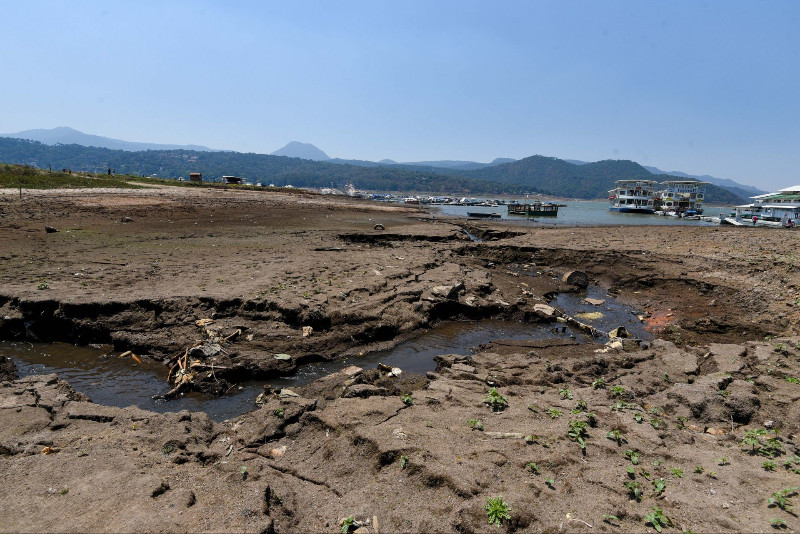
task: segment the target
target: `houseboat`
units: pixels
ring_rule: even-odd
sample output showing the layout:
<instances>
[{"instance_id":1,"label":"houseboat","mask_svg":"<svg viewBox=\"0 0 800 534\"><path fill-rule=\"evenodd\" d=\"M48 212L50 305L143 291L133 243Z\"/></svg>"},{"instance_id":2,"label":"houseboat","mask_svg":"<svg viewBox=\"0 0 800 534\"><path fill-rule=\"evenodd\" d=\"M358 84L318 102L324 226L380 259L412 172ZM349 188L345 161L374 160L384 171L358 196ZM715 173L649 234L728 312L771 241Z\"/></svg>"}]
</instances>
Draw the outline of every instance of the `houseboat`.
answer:
<instances>
[{"instance_id":1,"label":"houseboat","mask_svg":"<svg viewBox=\"0 0 800 534\"><path fill-rule=\"evenodd\" d=\"M706 192L706 186L710 183L691 180L676 180L661 182L659 190L654 192L654 210L667 214L680 216L687 215L701 215L703 212L703 204Z\"/></svg>"},{"instance_id":2,"label":"houseboat","mask_svg":"<svg viewBox=\"0 0 800 534\"><path fill-rule=\"evenodd\" d=\"M653 180L619 180L615 182L616 188L609 191L609 210L628 213L635 213L654 214L654 193L655 187L658 182Z\"/></svg>"},{"instance_id":3,"label":"houseboat","mask_svg":"<svg viewBox=\"0 0 800 534\"><path fill-rule=\"evenodd\" d=\"M752 197L753 203L745 205L736 206L731 214L737 221L744 219L748 221L755 217L759 222L785 225L787 221L792 220L794 225L800 224L800 185L796 185L770 193Z\"/></svg>"},{"instance_id":4,"label":"houseboat","mask_svg":"<svg viewBox=\"0 0 800 534\"><path fill-rule=\"evenodd\" d=\"M529 217L542 216L548 216L557 217L559 207L563 207L564 205L549 203L536 202L528 204L510 203L507 206L507 213L510 215L520 215Z\"/></svg>"}]
</instances>

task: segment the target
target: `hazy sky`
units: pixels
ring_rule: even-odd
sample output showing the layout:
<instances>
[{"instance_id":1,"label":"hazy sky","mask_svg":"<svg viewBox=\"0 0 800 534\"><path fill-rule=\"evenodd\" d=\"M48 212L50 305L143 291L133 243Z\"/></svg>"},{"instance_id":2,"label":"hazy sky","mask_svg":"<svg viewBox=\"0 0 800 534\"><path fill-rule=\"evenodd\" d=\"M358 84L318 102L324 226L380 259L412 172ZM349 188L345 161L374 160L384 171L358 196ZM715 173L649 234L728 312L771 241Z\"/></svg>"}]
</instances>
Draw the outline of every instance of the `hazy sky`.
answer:
<instances>
[{"instance_id":1,"label":"hazy sky","mask_svg":"<svg viewBox=\"0 0 800 534\"><path fill-rule=\"evenodd\" d=\"M0 0L3 23L0 69L0 133L67 125L87 133L133 141L190 144L247 152L270 153L292 140L313 143L333 157L401 161L444 159L489 161L497 157L520 158L536 154L581 160L628 159L663 169L724 177L768 189L800 184L800 1L536 1L337 0L299 1L71 1Z\"/></svg>"}]
</instances>

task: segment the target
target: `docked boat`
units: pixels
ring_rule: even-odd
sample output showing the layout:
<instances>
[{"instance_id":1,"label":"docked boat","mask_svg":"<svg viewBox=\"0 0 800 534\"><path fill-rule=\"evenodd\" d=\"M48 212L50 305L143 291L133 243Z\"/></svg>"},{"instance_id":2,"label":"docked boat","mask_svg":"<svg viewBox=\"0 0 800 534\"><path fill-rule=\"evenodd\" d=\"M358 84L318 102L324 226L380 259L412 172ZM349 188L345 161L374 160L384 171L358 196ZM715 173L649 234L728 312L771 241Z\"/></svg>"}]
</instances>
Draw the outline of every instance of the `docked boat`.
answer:
<instances>
[{"instance_id":1,"label":"docked boat","mask_svg":"<svg viewBox=\"0 0 800 534\"><path fill-rule=\"evenodd\" d=\"M753 203L735 207L731 215L736 221L750 221L755 217L757 225L774 226L785 226L788 221L792 220L792 226L800 225L800 185L796 185L770 193L752 197Z\"/></svg>"},{"instance_id":2,"label":"docked boat","mask_svg":"<svg viewBox=\"0 0 800 534\"><path fill-rule=\"evenodd\" d=\"M550 203L535 202L528 204L511 203L507 205L507 211L509 215L520 215L529 217L542 216L546 216L557 217L559 207L563 207L565 205Z\"/></svg>"},{"instance_id":3,"label":"docked boat","mask_svg":"<svg viewBox=\"0 0 800 534\"><path fill-rule=\"evenodd\" d=\"M615 182L616 188L609 191L609 210L627 213L636 213L653 214L655 210L654 203L654 194L655 186L658 182L654 180L619 180Z\"/></svg>"},{"instance_id":4,"label":"docked boat","mask_svg":"<svg viewBox=\"0 0 800 534\"><path fill-rule=\"evenodd\" d=\"M670 212L674 212L680 215L701 215L703 212L703 204L707 186L710 182L703 182L692 180L673 180L661 182L659 190L655 191L653 195L654 199L654 207L656 211Z\"/></svg>"},{"instance_id":5,"label":"docked boat","mask_svg":"<svg viewBox=\"0 0 800 534\"><path fill-rule=\"evenodd\" d=\"M485 219L492 218L501 218L501 214L497 213L474 212L467 212L467 216L470 218L481 218Z\"/></svg>"}]
</instances>

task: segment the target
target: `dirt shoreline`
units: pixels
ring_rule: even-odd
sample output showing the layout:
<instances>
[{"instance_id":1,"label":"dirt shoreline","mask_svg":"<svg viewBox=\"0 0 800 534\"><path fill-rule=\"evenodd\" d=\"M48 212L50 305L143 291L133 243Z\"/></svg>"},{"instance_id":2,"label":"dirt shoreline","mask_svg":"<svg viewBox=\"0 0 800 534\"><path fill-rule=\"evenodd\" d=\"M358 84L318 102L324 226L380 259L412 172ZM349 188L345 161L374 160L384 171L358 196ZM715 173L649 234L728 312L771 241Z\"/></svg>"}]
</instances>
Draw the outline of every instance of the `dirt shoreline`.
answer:
<instances>
[{"instance_id":1,"label":"dirt shoreline","mask_svg":"<svg viewBox=\"0 0 800 534\"><path fill-rule=\"evenodd\" d=\"M790 532L799 529L795 516L766 504L772 492L800 485L798 450L800 351L800 269L797 232L762 228L654 227L527 227L435 217L416 209L313 194L160 188L117 191L49 191L0 196L0 338L111 344L117 353L128 351L177 365L182 355L190 362L194 387L210 391L243 379L288 374L305 362L327 360L394 344L442 320L491 318L559 325L550 304L555 294L576 289L562 281L563 274L576 269L639 311L658 340L651 344L580 344L563 340L493 343L470 358L442 355L436 372L420 377L351 368L283 396L268 394L261 408L222 424L200 413L161 414L95 405L52 375L0 381L0 531L186 531L337 532L340 519L353 515L365 532L492 532L483 505L500 494L512 509L500 531L546 531L654 531L646 516L655 505L674 521L674 531L768 531L771 518L785 521ZM781 454L741 451L744 432L756 428L779 441ZM491 386L507 397L509 406L495 413L483 403ZM569 431L569 421L588 421L585 454ZM625 450L638 451L643 459L630 476ZM626 482L642 484L641 502L630 498ZM605 437L616 429L627 442ZM652 483L662 477L667 488L661 491Z\"/></svg>"}]
</instances>

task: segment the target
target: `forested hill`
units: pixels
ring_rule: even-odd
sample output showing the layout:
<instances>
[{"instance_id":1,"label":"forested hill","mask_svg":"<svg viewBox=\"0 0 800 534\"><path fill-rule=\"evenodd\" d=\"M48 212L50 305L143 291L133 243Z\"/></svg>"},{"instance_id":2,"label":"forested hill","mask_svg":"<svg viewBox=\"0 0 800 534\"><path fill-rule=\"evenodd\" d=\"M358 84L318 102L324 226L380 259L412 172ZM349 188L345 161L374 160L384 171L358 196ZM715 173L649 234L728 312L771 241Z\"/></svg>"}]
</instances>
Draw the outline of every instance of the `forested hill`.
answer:
<instances>
[{"instance_id":1,"label":"forested hill","mask_svg":"<svg viewBox=\"0 0 800 534\"><path fill-rule=\"evenodd\" d=\"M663 181L681 179L665 174L655 175L639 164L628 160L606 160L578 165L556 158L536 155L513 162L471 171L462 171L461 174L471 177L504 183L516 183L524 185L534 185L545 192L558 191L558 196L577 198L605 198L609 190L613 188L617 180L636 179ZM739 204L747 202L740 190L734 191L710 184L707 188L708 198L715 203L730 204Z\"/></svg>"},{"instance_id":2,"label":"forested hill","mask_svg":"<svg viewBox=\"0 0 800 534\"><path fill-rule=\"evenodd\" d=\"M202 172L205 180L220 180L223 175L240 176L249 181L281 186L290 184L297 187L343 187L350 182L358 189L389 192L421 192L463 195L542 193L561 197L589 199L605 198L617 179L672 180L672 176L654 175L633 161L610 160L578 165L552 157L534 156L517 161L474 170L460 170L439 168L372 164L368 166L326 162L260 154L231 152L206 152L183 150L153 150L134 152L76 145L45 145L38 142L0 137L0 162L25 164L37 167L103 173L110 167L118 173L167 178L188 177L190 172ZM744 198L718 186L709 185L707 198L711 202L729 204L746 203Z\"/></svg>"}]
</instances>

